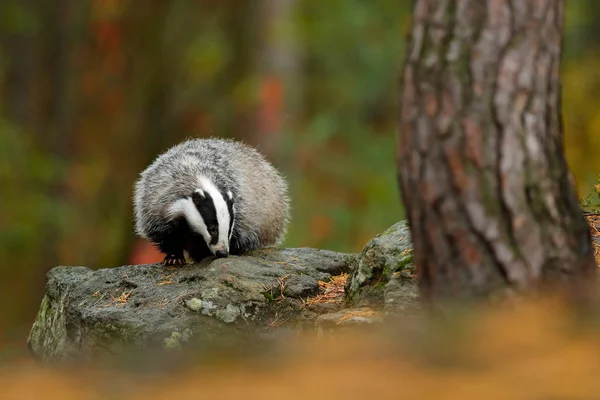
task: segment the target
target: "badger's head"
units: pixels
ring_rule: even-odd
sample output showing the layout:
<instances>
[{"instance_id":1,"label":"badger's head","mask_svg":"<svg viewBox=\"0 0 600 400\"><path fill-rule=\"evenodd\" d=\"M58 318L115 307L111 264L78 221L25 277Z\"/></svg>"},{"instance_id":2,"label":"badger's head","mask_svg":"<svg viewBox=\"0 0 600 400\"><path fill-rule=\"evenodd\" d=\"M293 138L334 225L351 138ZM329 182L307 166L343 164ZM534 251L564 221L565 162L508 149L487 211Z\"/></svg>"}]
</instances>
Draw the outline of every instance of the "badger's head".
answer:
<instances>
[{"instance_id":1,"label":"badger's head","mask_svg":"<svg viewBox=\"0 0 600 400\"><path fill-rule=\"evenodd\" d=\"M218 257L227 257L229 253L229 244L232 234L235 222L234 205L233 195L231 191L222 192L209 181L203 180L200 188L196 189L188 196L175 202L171 208L171 215L180 215L184 217L193 231L202 237L212 254Z\"/></svg>"}]
</instances>

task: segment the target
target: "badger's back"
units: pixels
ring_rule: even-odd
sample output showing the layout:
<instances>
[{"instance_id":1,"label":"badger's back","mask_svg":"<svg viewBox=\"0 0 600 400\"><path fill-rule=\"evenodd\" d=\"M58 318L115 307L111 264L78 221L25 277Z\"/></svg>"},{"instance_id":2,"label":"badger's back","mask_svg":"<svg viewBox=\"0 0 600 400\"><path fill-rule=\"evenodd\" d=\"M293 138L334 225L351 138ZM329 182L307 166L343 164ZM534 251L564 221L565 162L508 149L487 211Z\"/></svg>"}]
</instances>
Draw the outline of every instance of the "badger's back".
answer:
<instances>
[{"instance_id":1,"label":"badger's back","mask_svg":"<svg viewBox=\"0 0 600 400\"><path fill-rule=\"evenodd\" d=\"M232 248L238 248L242 251L258 247L279 245L284 239L290 216L290 210L287 183L281 174L255 149L237 142L228 142L227 145L230 149L231 155L228 159L232 178L235 183L234 195L236 211L236 219L232 241Z\"/></svg>"},{"instance_id":2,"label":"badger's back","mask_svg":"<svg viewBox=\"0 0 600 400\"><path fill-rule=\"evenodd\" d=\"M256 150L242 143L225 139L193 139L174 146L160 156L143 172L135 186L134 204L137 234L150 239L154 230L168 229L169 219L169 207L180 198L187 196L200 186L199 179L207 178L223 192L232 191L234 200L235 220L230 246L231 253L236 254L259 247L277 245L283 240L290 215L287 183L277 170Z\"/></svg>"}]
</instances>

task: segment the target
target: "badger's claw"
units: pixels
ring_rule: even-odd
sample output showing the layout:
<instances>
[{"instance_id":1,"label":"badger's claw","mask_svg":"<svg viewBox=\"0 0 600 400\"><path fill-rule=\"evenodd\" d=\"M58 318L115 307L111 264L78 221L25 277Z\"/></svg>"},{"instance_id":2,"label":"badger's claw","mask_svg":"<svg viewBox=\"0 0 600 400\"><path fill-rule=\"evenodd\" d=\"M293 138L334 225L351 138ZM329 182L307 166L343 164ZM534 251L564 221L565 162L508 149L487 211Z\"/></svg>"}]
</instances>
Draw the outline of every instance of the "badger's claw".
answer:
<instances>
[{"instance_id":1,"label":"badger's claw","mask_svg":"<svg viewBox=\"0 0 600 400\"><path fill-rule=\"evenodd\" d=\"M185 265L186 263L185 259L179 256L173 255L167 255L162 263L166 266L178 266Z\"/></svg>"}]
</instances>

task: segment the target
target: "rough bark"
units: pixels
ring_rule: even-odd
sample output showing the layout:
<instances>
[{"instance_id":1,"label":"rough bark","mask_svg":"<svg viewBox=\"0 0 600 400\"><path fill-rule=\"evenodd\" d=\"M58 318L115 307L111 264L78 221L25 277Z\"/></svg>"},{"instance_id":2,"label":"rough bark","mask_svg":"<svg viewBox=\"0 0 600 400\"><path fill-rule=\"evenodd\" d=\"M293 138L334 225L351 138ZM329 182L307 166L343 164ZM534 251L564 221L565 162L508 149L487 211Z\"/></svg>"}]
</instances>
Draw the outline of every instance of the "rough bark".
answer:
<instances>
[{"instance_id":1,"label":"rough bark","mask_svg":"<svg viewBox=\"0 0 600 400\"><path fill-rule=\"evenodd\" d=\"M559 73L563 24L563 2L559 0L416 0L408 47L402 76L401 111L398 147L398 180L411 228L420 287L424 298L431 300L447 298L487 296L507 290L529 290L549 282L575 282L577 277L588 277L596 272L588 226L580 211L575 189L571 184L563 150Z\"/></svg>"}]
</instances>

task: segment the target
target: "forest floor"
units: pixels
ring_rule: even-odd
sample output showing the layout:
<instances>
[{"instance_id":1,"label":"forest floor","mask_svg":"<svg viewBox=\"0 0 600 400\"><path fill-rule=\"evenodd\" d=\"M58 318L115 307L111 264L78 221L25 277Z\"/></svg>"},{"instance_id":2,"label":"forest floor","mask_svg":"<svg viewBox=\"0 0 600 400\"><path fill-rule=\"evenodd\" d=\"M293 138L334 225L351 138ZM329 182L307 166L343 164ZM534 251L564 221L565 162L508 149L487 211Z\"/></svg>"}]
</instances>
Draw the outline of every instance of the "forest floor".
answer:
<instances>
[{"instance_id":1,"label":"forest floor","mask_svg":"<svg viewBox=\"0 0 600 400\"><path fill-rule=\"evenodd\" d=\"M600 393L600 385L597 378L600 369L598 331L592 324L573 329L564 329L569 321L575 321L561 307L551 301L542 301L517 307L499 308L491 312L476 313L464 329L435 329L423 336L401 336L400 340L378 337L309 337L296 339L290 347L273 355L251 359L222 359L219 363L199 362L161 375L117 369L113 371L95 367L47 368L25 361L0 366L0 399L34 398L80 400L106 398L134 400L191 399L202 393L205 397L263 399L267 397L281 397L282 393L289 399L352 398L376 397L382 399L398 399L398 386L405 397L440 399L454 399L459 392L463 399L538 398L589 398L591 393ZM322 294L311 301L319 303L342 302L347 275L341 275L321 284ZM585 217L590 225L596 259L600 267L600 215L590 215Z\"/></svg>"},{"instance_id":2,"label":"forest floor","mask_svg":"<svg viewBox=\"0 0 600 400\"><path fill-rule=\"evenodd\" d=\"M564 308L554 302L541 300L521 307L499 307L493 310L484 310L465 317L464 324L436 325L424 332L394 331L394 335L326 335L294 337L287 345L265 354L250 352L244 357L223 357L194 360L190 359L178 365L168 358L145 359L145 365L139 368L133 363L104 366L68 365L60 369L30 365L0 367L1 399L93 400L103 398L119 400L153 400L211 398L233 398L256 399L276 398L297 399L360 399L364 398L395 399L400 398L451 399L590 399L600 392L598 373L600 369L598 332L597 324L583 324L576 318L571 318ZM165 372L155 371L148 365L164 365Z\"/></svg>"}]
</instances>

